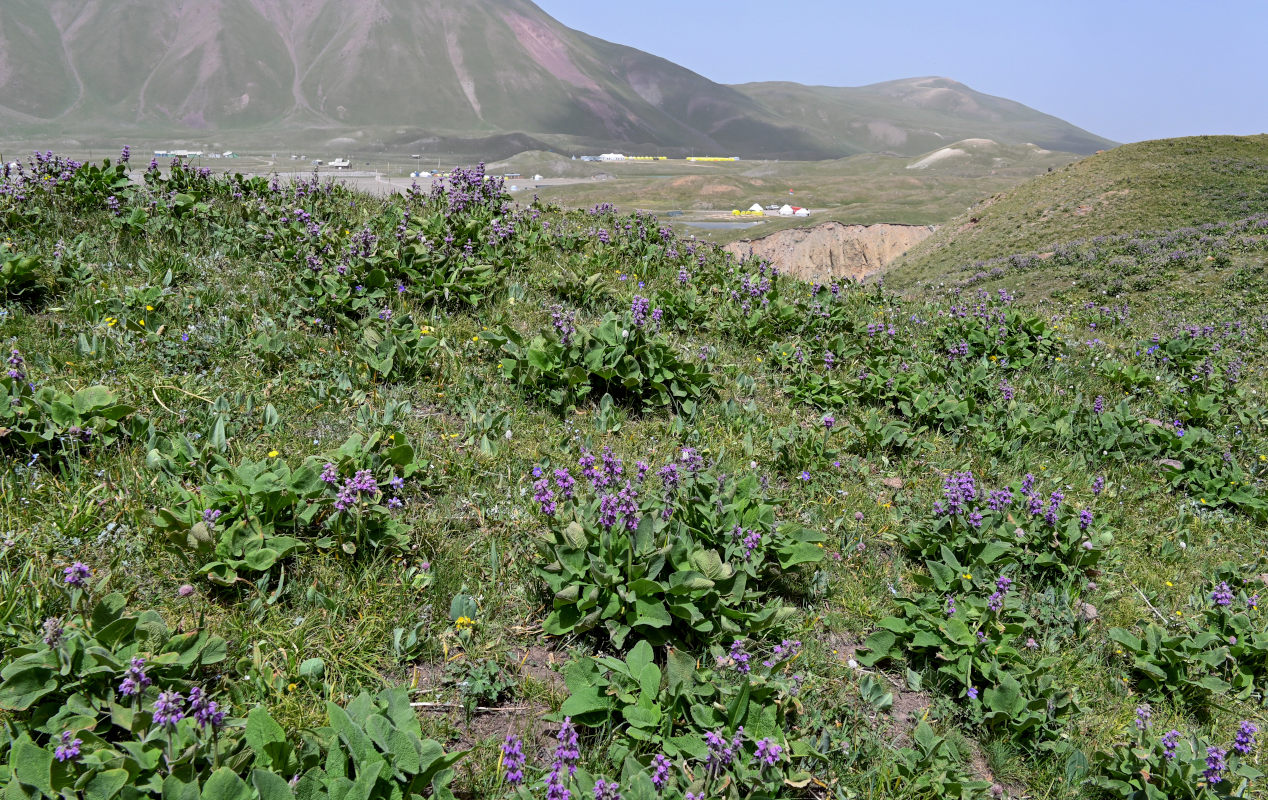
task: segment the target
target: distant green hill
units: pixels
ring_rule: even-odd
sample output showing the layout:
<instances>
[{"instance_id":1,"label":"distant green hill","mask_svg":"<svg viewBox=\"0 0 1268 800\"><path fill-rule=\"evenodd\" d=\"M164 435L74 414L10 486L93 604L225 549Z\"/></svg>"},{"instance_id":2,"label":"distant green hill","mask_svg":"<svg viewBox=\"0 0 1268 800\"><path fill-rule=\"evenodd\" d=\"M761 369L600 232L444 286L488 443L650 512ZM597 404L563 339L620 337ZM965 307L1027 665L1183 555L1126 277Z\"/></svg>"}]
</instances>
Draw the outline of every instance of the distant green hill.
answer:
<instances>
[{"instance_id":1,"label":"distant green hill","mask_svg":"<svg viewBox=\"0 0 1268 800\"><path fill-rule=\"evenodd\" d=\"M1112 142L1017 102L977 92L949 78L926 77L892 81L859 87L808 86L783 82L751 83L735 87L777 113L781 119L815 132L826 146L846 152L891 152L913 156L966 138L986 138L1007 144L1033 143L1044 149L1085 154L1114 146Z\"/></svg>"},{"instance_id":2,"label":"distant green hill","mask_svg":"<svg viewBox=\"0 0 1268 800\"><path fill-rule=\"evenodd\" d=\"M892 285L903 288L921 281L949 281L975 273L982 262L1014 255L1042 255L1062 244L1104 236L1171 230L1268 214L1268 134L1250 137L1208 136L1149 141L1119 147L1073 163L986 199L942 227L939 232L903 257L885 279Z\"/></svg>"},{"instance_id":3,"label":"distant green hill","mask_svg":"<svg viewBox=\"0 0 1268 800\"><path fill-rule=\"evenodd\" d=\"M212 3L174 3L167 0L82 0L78 3L8 0L0 6L0 126L6 139L194 138L221 131L258 134L238 140L328 144L346 150L409 148L468 152L467 139L499 145L498 135L522 135L527 148L761 156L790 159L823 159L876 151L912 156L969 136L1083 153L1110 145L1108 141L1016 103L982 95L947 79L918 79L847 90L774 83L727 87L656 56L568 29L528 0L224 0Z\"/></svg>"}]
</instances>

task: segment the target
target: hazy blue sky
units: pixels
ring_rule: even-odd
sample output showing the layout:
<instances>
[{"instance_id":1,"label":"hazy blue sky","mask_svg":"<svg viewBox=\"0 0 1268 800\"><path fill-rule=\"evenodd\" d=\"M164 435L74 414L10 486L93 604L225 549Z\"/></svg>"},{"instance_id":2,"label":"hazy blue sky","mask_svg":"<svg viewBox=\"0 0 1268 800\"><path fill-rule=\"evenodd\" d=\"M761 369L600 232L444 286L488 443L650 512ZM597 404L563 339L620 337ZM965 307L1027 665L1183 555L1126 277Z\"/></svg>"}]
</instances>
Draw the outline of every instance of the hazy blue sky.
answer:
<instances>
[{"instance_id":1,"label":"hazy blue sky","mask_svg":"<svg viewBox=\"0 0 1268 800\"><path fill-rule=\"evenodd\" d=\"M592 0L535 0L548 13L574 29L654 53L725 84L777 79L824 85L853 86L906 77L937 75L954 78L980 91L1016 100L1112 139L1124 142L1196 134L1268 133L1268 0L1154 0L1069 0L1059 3L1015 2L849 2L845 0L635 0L631 2L596 2Z\"/></svg>"}]
</instances>

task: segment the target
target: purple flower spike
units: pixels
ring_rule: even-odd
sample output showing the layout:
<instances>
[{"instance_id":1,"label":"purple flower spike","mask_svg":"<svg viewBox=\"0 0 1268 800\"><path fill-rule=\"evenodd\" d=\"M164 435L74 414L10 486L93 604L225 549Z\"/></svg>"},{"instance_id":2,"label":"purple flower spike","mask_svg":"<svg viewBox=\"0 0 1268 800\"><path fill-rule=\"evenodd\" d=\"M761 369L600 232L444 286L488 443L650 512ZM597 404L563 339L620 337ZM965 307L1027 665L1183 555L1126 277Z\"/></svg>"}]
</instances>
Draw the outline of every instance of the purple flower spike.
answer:
<instances>
[{"instance_id":1,"label":"purple flower spike","mask_svg":"<svg viewBox=\"0 0 1268 800\"><path fill-rule=\"evenodd\" d=\"M1257 726L1248 721L1244 721L1240 724L1232 750L1241 755L1249 755L1252 751L1256 742L1256 734L1259 730Z\"/></svg>"},{"instance_id":2,"label":"purple flower spike","mask_svg":"<svg viewBox=\"0 0 1268 800\"><path fill-rule=\"evenodd\" d=\"M1152 714L1149 706L1145 705L1137 707L1135 725L1138 730L1146 730L1149 726Z\"/></svg>"},{"instance_id":3,"label":"purple flower spike","mask_svg":"<svg viewBox=\"0 0 1268 800\"><path fill-rule=\"evenodd\" d=\"M1161 737L1160 742L1164 749L1163 756L1168 761L1173 760L1176 756L1176 748L1181 737L1180 731L1173 729Z\"/></svg>"},{"instance_id":4,"label":"purple flower spike","mask_svg":"<svg viewBox=\"0 0 1268 800\"><path fill-rule=\"evenodd\" d=\"M73 738L72 731L64 731L60 737L60 743L56 748L55 753L55 757L58 762L62 762L75 759L80 756L80 747L83 743L81 739Z\"/></svg>"},{"instance_id":5,"label":"purple flower spike","mask_svg":"<svg viewBox=\"0 0 1268 800\"><path fill-rule=\"evenodd\" d=\"M1212 746L1207 748L1206 767L1203 776L1209 786L1214 786L1224 781L1224 773L1227 767L1225 760L1228 751Z\"/></svg>"},{"instance_id":6,"label":"purple flower spike","mask_svg":"<svg viewBox=\"0 0 1268 800\"><path fill-rule=\"evenodd\" d=\"M524 778L523 767L526 761L526 756L523 752L521 738L513 733L508 733L502 747L502 764L505 770L505 779L508 784L514 786L523 782Z\"/></svg>"},{"instance_id":7,"label":"purple flower spike","mask_svg":"<svg viewBox=\"0 0 1268 800\"><path fill-rule=\"evenodd\" d=\"M162 692L155 702L153 712L153 723L160 726L170 725L174 727L179 721L185 717L184 704L184 699L179 692Z\"/></svg>"},{"instance_id":8,"label":"purple flower spike","mask_svg":"<svg viewBox=\"0 0 1268 800\"><path fill-rule=\"evenodd\" d=\"M753 757L753 761L759 770L774 766L780 759L783 749L780 745L775 743L769 738L763 738L757 742L756 750Z\"/></svg>"},{"instance_id":9,"label":"purple flower spike","mask_svg":"<svg viewBox=\"0 0 1268 800\"><path fill-rule=\"evenodd\" d=\"M651 778L652 784L658 793L662 791L666 785L668 781L671 765L670 761L664 754L658 754L653 759L652 764L653 770Z\"/></svg>"},{"instance_id":10,"label":"purple flower spike","mask_svg":"<svg viewBox=\"0 0 1268 800\"><path fill-rule=\"evenodd\" d=\"M555 761L559 764L568 768L569 776L574 776L577 768L576 764L580 757L578 733L571 721L571 717L566 717L557 735L558 744L555 753Z\"/></svg>"},{"instance_id":11,"label":"purple flower spike","mask_svg":"<svg viewBox=\"0 0 1268 800\"><path fill-rule=\"evenodd\" d=\"M66 568L63 572L65 585L81 588L85 586L88 579L92 578L92 572L86 565L81 562L76 561L71 566Z\"/></svg>"}]
</instances>

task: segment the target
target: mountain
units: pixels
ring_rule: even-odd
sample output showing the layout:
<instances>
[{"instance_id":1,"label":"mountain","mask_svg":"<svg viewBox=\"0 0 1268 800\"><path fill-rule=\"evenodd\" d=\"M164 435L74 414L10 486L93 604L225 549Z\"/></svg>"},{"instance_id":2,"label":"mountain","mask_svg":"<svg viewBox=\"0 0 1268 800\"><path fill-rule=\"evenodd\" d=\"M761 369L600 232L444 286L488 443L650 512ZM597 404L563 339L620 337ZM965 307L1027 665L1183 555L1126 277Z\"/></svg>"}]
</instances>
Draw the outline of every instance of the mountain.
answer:
<instances>
[{"instance_id":1,"label":"mountain","mask_svg":"<svg viewBox=\"0 0 1268 800\"><path fill-rule=\"evenodd\" d=\"M1088 153L1112 143L1014 102L983 95L946 79L922 79L851 89L778 84L721 85L659 57L569 29L526 0L154 0L6 0L0 7L0 120L9 132L93 135L200 135L211 130L284 132L307 140L388 146L523 134L535 145L798 158L826 158L879 150L911 155L975 135L1013 144L1029 141L1050 148Z\"/></svg>"},{"instance_id":2,"label":"mountain","mask_svg":"<svg viewBox=\"0 0 1268 800\"><path fill-rule=\"evenodd\" d=\"M989 197L942 226L937 233L907 253L886 276L887 284L904 289L920 283L949 283L977 273L985 263L1013 256L1045 259L1064 245L1120 235L1149 238L1146 234L1171 231L1191 232L1195 227L1255 218L1268 219L1268 135L1250 136L1204 136L1148 141L1125 145L1070 164ZM1257 231L1268 227L1268 222L1255 223Z\"/></svg>"},{"instance_id":3,"label":"mountain","mask_svg":"<svg viewBox=\"0 0 1268 800\"><path fill-rule=\"evenodd\" d=\"M824 139L824 145L850 152L891 152L911 156L964 139L982 138L1010 144L1033 143L1044 149L1085 154L1115 146L1110 141L1017 102L978 92L952 79L925 76L858 87L807 86L783 82L741 84L735 88L764 105L784 121L815 132Z\"/></svg>"}]
</instances>

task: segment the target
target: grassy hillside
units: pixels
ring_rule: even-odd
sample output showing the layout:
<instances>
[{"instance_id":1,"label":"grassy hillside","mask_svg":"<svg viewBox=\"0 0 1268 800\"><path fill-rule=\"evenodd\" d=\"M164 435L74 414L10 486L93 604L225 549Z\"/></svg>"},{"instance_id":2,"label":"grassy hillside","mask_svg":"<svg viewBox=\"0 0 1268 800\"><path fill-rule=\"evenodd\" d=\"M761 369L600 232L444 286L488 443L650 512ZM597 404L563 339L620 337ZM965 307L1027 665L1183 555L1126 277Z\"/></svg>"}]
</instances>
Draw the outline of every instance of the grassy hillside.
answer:
<instances>
[{"instance_id":1,"label":"grassy hillside","mask_svg":"<svg viewBox=\"0 0 1268 800\"><path fill-rule=\"evenodd\" d=\"M1161 282L1124 305L1093 279L1028 300L1029 270L1007 287L907 299L879 286L808 286L677 236L652 217L518 205L475 169L428 194L374 198L334 185L39 160L0 183L0 534L0 788L7 797L267 798L586 797L667 798L927 798L1250 797L1262 792L1268 639L1263 531L1268 521L1268 330L1262 309L1268 239L1239 229L1192 241L1175 267L1204 274L1200 292Z\"/></svg>"},{"instance_id":2,"label":"grassy hillside","mask_svg":"<svg viewBox=\"0 0 1268 800\"><path fill-rule=\"evenodd\" d=\"M1268 136L1243 137L1205 136L1130 144L1084 159L984 200L943 227L939 234L912 250L897 266L889 278L895 287L971 274L981 269L975 262L1048 253L1059 245L1099 237L1166 231L1212 223L1228 222L1268 212Z\"/></svg>"}]
</instances>

